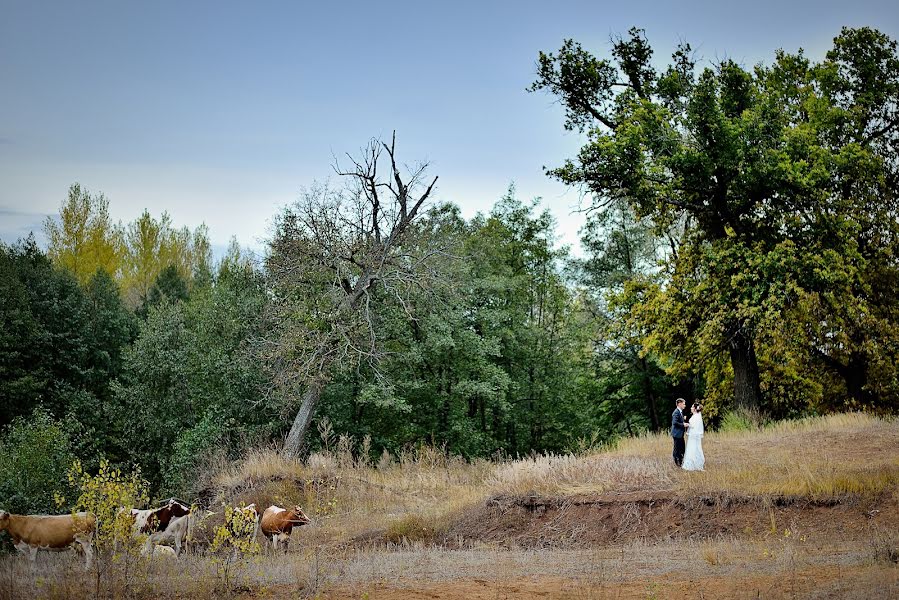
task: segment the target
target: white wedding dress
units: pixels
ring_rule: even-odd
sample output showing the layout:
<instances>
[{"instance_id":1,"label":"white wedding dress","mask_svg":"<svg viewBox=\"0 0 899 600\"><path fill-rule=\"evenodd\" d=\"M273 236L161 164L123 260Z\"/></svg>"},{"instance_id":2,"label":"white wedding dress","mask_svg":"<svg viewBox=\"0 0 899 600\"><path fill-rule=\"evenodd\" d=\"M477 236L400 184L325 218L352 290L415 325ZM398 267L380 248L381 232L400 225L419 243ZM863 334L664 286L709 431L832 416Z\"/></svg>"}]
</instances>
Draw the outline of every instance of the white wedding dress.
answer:
<instances>
[{"instance_id":1,"label":"white wedding dress","mask_svg":"<svg viewBox=\"0 0 899 600\"><path fill-rule=\"evenodd\" d=\"M701 413L696 413L689 419L689 426L687 430L687 440L685 454L682 463L682 468L691 471L700 471L704 470L704 456L702 448L702 440L704 429Z\"/></svg>"}]
</instances>

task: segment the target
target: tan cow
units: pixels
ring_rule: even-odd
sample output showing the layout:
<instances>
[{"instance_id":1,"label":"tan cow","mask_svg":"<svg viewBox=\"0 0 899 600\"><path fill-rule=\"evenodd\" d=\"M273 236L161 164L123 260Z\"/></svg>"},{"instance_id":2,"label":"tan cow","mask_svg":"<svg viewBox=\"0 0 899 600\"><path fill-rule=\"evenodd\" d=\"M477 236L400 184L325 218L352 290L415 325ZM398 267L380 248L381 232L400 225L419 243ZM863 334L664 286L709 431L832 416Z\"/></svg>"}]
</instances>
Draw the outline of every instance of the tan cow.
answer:
<instances>
[{"instance_id":1,"label":"tan cow","mask_svg":"<svg viewBox=\"0 0 899 600\"><path fill-rule=\"evenodd\" d=\"M62 515L16 515L0 510L0 531L8 531L16 548L23 552L30 549L30 559L34 563L38 549L53 550L62 550L76 543L82 546L86 559L86 568L90 567L93 554L91 546L95 524L94 515L84 512Z\"/></svg>"},{"instance_id":2,"label":"tan cow","mask_svg":"<svg viewBox=\"0 0 899 600\"><path fill-rule=\"evenodd\" d=\"M273 505L265 510L262 516L261 523L261 529L264 535L271 540L274 550L277 551L280 541L285 542L284 549L286 553L290 537L292 530L295 525L301 526L311 522L299 506L295 506L289 510Z\"/></svg>"}]
</instances>

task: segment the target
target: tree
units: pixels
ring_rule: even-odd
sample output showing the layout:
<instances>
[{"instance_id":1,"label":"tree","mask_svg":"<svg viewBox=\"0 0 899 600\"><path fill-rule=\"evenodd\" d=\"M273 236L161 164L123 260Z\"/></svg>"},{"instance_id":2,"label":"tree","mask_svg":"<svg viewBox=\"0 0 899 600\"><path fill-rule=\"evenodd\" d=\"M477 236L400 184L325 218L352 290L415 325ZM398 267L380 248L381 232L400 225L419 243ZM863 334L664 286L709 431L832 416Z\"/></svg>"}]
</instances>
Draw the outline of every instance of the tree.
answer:
<instances>
[{"instance_id":1,"label":"tree","mask_svg":"<svg viewBox=\"0 0 899 600\"><path fill-rule=\"evenodd\" d=\"M589 366L589 336L592 331L583 320L580 308L559 271L568 251L555 246L555 222L548 211L536 213L537 203L522 203L515 196L513 187L489 214L474 218L473 232L466 244L465 262L470 270L465 282L472 287L469 326L487 343L497 345L495 363L509 379L502 402L490 404L493 431L503 443L502 449L514 454L530 451L565 451L572 448L577 437L592 436L595 399L589 385L584 385Z\"/></svg>"},{"instance_id":2,"label":"tree","mask_svg":"<svg viewBox=\"0 0 899 600\"><path fill-rule=\"evenodd\" d=\"M642 425L641 413L645 414L649 427L656 432L665 424L658 405L659 398L670 391L663 371L655 358L642 353L642 342L647 332L632 318L635 306L642 302L645 288L665 276L658 268L664 257L660 239L648 224L636 219L630 206L623 202L614 202L588 220L580 234L585 259L573 261L577 276L588 294L590 306L597 321L598 335L594 343L599 377L605 390L604 396L614 398L615 410L605 412L626 418L626 428Z\"/></svg>"},{"instance_id":3,"label":"tree","mask_svg":"<svg viewBox=\"0 0 899 600\"><path fill-rule=\"evenodd\" d=\"M891 201L896 160L894 141L897 128L895 46L871 30L843 30L829 61L838 66L812 67L804 56L778 52L773 66L749 71L726 59L697 73L689 44L679 46L666 70L658 73L651 63L652 51L641 30L635 28L612 44L612 60L598 60L569 39L557 55L539 53L538 78L531 90L547 90L559 97L566 110L566 128L586 131L589 140L575 159L548 173L567 183L585 186L599 206L618 199L630 203L638 217L649 217L661 231L677 220L686 223L686 232L672 256L675 262L671 281L650 291L643 314L653 326L643 345L669 358L673 375L704 368L722 351L729 353L731 393L738 405L758 408L762 403L757 343L759 333L773 328L784 311L796 304L803 291L827 289L827 276L819 267L831 263L831 256L846 256L857 264L855 212L869 201Z\"/></svg>"},{"instance_id":4,"label":"tree","mask_svg":"<svg viewBox=\"0 0 899 600\"><path fill-rule=\"evenodd\" d=\"M298 387L305 387L302 403L285 442L284 452L297 456L324 387L335 365L366 363L375 368L382 353L378 346L378 326L373 317L374 290L380 287L401 298L406 291L420 282L419 274L430 252L410 254L406 246L408 233L438 179L425 183L426 165L419 165L403 176L395 156L395 133L389 145L373 139L358 160L349 157L351 168L345 171L335 164L335 171L349 182L341 191L322 186L313 188L278 218L266 263L274 298L271 307L272 334L261 348L272 366L276 383L289 400ZM386 165L387 174L378 171Z\"/></svg>"},{"instance_id":5,"label":"tree","mask_svg":"<svg viewBox=\"0 0 899 600\"><path fill-rule=\"evenodd\" d=\"M108 211L109 201L102 193L93 195L76 183L70 186L67 200L61 204L59 222L52 217L47 217L43 226L48 239L48 254L55 264L70 269L81 284L86 284L99 268L115 278L119 275L123 252L121 227L110 222Z\"/></svg>"},{"instance_id":6,"label":"tree","mask_svg":"<svg viewBox=\"0 0 899 600\"><path fill-rule=\"evenodd\" d=\"M155 492L162 490L172 493L197 492L203 470L212 454L234 460L246 444L271 433L270 423L277 417L260 403L265 383L261 369L244 351L249 339L258 337L265 296L260 275L254 272L236 272L228 277L219 277L213 285L196 289L186 301L164 299L149 308L147 318L140 323L139 335L132 346L125 351L123 372L115 384L115 397L120 406L124 445L130 452L129 457L141 465Z\"/></svg>"},{"instance_id":7,"label":"tree","mask_svg":"<svg viewBox=\"0 0 899 600\"><path fill-rule=\"evenodd\" d=\"M170 217L165 211L157 221L147 210L140 217L127 226L125 233L125 252L122 285L124 297L130 307L137 307L147 300L154 285L162 272L169 267L173 267L189 289L195 275L207 282L210 274L211 250L208 238L208 231L205 225L198 226L192 234L187 227L173 228Z\"/></svg>"},{"instance_id":8,"label":"tree","mask_svg":"<svg viewBox=\"0 0 899 600\"><path fill-rule=\"evenodd\" d=\"M49 513L58 509L54 500L56 494L65 494L69 491L66 482L66 474L75 458L71 446L71 442L63 426L52 418L46 410L36 408L29 417L17 417L3 433L0 443L0 455L4 456L0 464L0 502L6 511L22 513Z\"/></svg>"},{"instance_id":9,"label":"tree","mask_svg":"<svg viewBox=\"0 0 899 600\"><path fill-rule=\"evenodd\" d=\"M32 236L25 242L12 247L0 243L0 427L9 424L15 417L27 414L37 404L46 385L49 375L41 360L43 348L48 335L39 318L33 313L31 305L32 299L28 280L23 276L32 260L38 260L41 255Z\"/></svg>"},{"instance_id":10,"label":"tree","mask_svg":"<svg viewBox=\"0 0 899 600\"><path fill-rule=\"evenodd\" d=\"M166 301L172 302L188 300L189 296L188 287L187 283L174 265L169 265L160 272L153 285L148 292L146 297L136 313L145 318L150 308Z\"/></svg>"}]
</instances>

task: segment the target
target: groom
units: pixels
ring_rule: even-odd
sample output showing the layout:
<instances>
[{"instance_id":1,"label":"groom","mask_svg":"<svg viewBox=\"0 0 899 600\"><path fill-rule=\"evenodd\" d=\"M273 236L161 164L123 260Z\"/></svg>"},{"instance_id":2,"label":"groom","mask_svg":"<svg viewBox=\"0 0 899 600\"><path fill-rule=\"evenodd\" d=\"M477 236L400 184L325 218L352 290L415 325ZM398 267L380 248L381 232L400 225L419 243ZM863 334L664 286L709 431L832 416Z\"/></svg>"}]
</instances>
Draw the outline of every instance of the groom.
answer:
<instances>
[{"instance_id":1,"label":"groom","mask_svg":"<svg viewBox=\"0 0 899 600\"><path fill-rule=\"evenodd\" d=\"M676 408L672 414L672 419L671 434L673 438L673 458L676 465L680 467L682 463L685 452L685 442L684 438L685 430L685 425L683 413L685 406L685 400L679 397L676 401Z\"/></svg>"}]
</instances>

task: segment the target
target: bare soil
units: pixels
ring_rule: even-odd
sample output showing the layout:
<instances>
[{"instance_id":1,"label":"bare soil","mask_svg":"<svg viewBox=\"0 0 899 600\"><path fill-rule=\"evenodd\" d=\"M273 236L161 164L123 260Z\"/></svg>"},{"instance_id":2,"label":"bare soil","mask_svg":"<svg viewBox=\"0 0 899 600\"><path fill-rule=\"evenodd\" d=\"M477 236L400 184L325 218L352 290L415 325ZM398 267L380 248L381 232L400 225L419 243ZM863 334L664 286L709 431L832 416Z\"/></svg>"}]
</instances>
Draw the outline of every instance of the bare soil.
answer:
<instances>
[{"instance_id":1,"label":"bare soil","mask_svg":"<svg viewBox=\"0 0 899 600\"><path fill-rule=\"evenodd\" d=\"M670 540L698 540L735 535L752 539L782 534L784 530L824 539L862 540L871 529L895 527L899 520L899 498L892 492L869 498L848 497L819 502L803 498L783 498L766 499L731 497L674 498L656 494L635 494L613 497L546 498L534 495L518 497L502 496L490 499L486 505L463 516L451 529L446 541L462 539L494 544L508 548L577 548Z\"/></svg>"}]
</instances>

